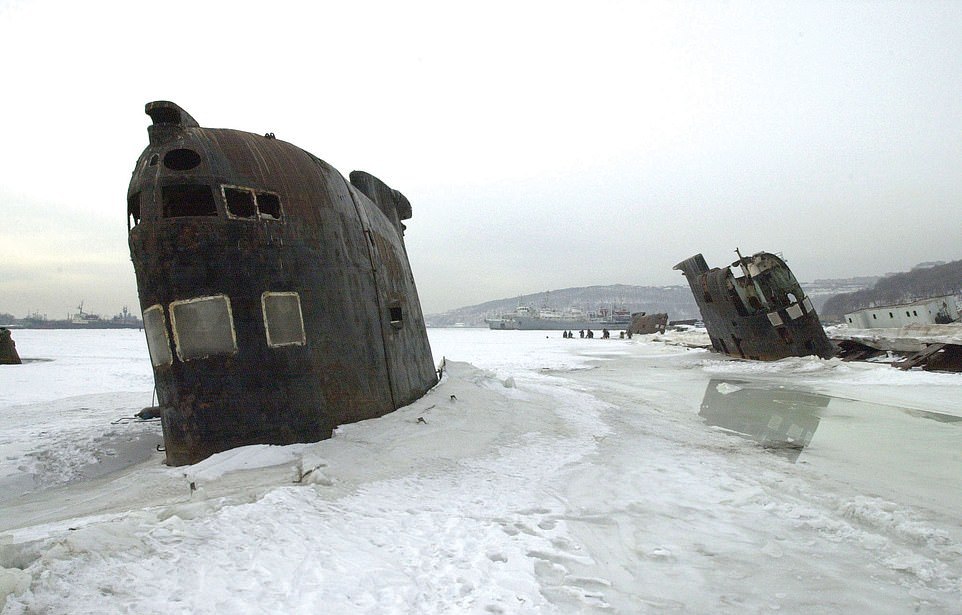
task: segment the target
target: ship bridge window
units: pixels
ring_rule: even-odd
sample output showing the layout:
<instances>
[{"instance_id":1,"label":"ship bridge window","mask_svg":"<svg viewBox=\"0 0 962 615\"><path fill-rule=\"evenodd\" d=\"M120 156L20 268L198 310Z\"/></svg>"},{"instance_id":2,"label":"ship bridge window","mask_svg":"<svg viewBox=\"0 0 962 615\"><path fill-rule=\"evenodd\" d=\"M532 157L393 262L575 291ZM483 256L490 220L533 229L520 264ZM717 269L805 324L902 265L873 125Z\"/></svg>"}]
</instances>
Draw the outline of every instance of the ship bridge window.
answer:
<instances>
[{"instance_id":1,"label":"ship bridge window","mask_svg":"<svg viewBox=\"0 0 962 615\"><path fill-rule=\"evenodd\" d=\"M222 188L227 208L228 215L231 217L248 218L254 218L256 214L256 210L253 193L249 191L227 187Z\"/></svg>"},{"instance_id":2,"label":"ship bridge window","mask_svg":"<svg viewBox=\"0 0 962 615\"><path fill-rule=\"evenodd\" d=\"M233 354L237 352L237 348L230 301L226 295L217 295L172 302L170 306L171 318L177 354L182 361L204 358L212 355Z\"/></svg>"},{"instance_id":3,"label":"ship bridge window","mask_svg":"<svg viewBox=\"0 0 962 615\"><path fill-rule=\"evenodd\" d=\"M138 192L128 197L128 230L140 223L141 216L141 208L140 204L141 194L142 193Z\"/></svg>"},{"instance_id":4,"label":"ship bridge window","mask_svg":"<svg viewBox=\"0 0 962 615\"><path fill-rule=\"evenodd\" d=\"M217 209L210 186L199 184L182 184L178 185L167 186L162 189L163 209L164 218L198 216L217 216Z\"/></svg>"},{"instance_id":5,"label":"ship bridge window","mask_svg":"<svg viewBox=\"0 0 962 615\"><path fill-rule=\"evenodd\" d=\"M262 296L262 306L268 347L276 347L294 345L305 345L306 339L300 302L298 292L264 292Z\"/></svg>"},{"instance_id":6,"label":"ship bridge window","mask_svg":"<svg viewBox=\"0 0 962 615\"><path fill-rule=\"evenodd\" d=\"M163 160L164 166L172 170L180 171L184 171L192 169L200 165L201 161L200 155L193 150L180 148L168 151L165 155Z\"/></svg>"},{"instance_id":7,"label":"ship bridge window","mask_svg":"<svg viewBox=\"0 0 962 615\"><path fill-rule=\"evenodd\" d=\"M163 308L159 303L143 311L143 322L147 340L149 354L153 367L172 364L172 357Z\"/></svg>"},{"instance_id":8,"label":"ship bridge window","mask_svg":"<svg viewBox=\"0 0 962 615\"><path fill-rule=\"evenodd\" d=\"M280 197L274 193L262 191L255 191L249 188L223 185L221 190L229 217L237 219L256 219L279 220L281 216L281 210Z\"/></svg>"},{"instance_id":9,"label":"ship bridge window","mask_svg":"<svg viewBox=\"0 0 962 615\"><path fill-rule=\"evenodd\" d=\"M266 192L258 192L256 196L257 204L257 208L261 216L274 219L280 219L281 215L280 202L279 196L275 194Z\"/></svg>"}]
</instances>

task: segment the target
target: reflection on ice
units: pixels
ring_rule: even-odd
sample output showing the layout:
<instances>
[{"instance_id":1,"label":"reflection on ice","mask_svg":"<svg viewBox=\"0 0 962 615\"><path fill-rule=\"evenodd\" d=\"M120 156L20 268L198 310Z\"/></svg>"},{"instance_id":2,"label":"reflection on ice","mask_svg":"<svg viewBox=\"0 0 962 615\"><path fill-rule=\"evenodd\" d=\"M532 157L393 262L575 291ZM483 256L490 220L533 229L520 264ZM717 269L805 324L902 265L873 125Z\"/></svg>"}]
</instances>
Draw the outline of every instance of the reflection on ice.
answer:
<instances>
[{"instance_id":1,"label":"reflection on ice","mask_svg":"<svg viewBox=\"0 0 962 615\"><path fill-rule=\"evenodd\" d=\"M962 417L954 415L928 411L905 408L901 410L911 416L937 421L943 423L957 423L962 422Z\"/></svg>"},{"instance_id":2,"label":"reflection on ice","mask_svg":"<svg viewBox=\"0 0 962 615\"><path fill-rule=\"evenodd\" d=\"M758 388L757 384L737 380L711 379L707 386L701 406L700 414L708 425L721 427L748 436L794 463L802 451L811 441L820 421L819 411L827 406L831 398L824 395L785 388Z\"/></svg>"}]
</instances>

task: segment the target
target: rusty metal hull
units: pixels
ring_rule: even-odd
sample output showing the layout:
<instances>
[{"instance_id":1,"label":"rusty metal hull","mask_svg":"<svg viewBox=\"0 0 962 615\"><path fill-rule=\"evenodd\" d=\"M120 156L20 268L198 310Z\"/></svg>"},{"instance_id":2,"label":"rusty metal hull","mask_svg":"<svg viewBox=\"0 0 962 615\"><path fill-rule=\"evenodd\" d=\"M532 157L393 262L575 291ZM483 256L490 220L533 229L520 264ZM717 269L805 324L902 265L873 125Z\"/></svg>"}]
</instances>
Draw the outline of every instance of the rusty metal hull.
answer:
<instances>
[{"instance_id":1,"label":"rusty metal hull","mask_svg":"<svg viewBox=\"0 0 962 615\"><path fill-rule=\"evenodd\" d=\"M714 349L736 357L759 360L776 360L791 356L815 355L824 358L831 358L835 352L810 301L783 260L770 253L760 252L750 257L741 257L729 268L709 268L701 253L674 266L684 274L693 292ZM737 278L731 270L737 266L745 275Z\"/></svg>"},{"instance_id":2,"label":"rusty metal hull","mask_svg":"<svg viewBox=\"0 0 962 615\"><path fill-rule=\"evenodd\" d=\"M10 330L4 327L0 327L0 365L16 365L23 364L16 349L16 345L13 339Z\"/></svg>"},{"instance_id":3,"label":"rusty metal hull","mask_svg":"<svg viewBox=\"0 0 962 615\"><path fill-rule=\"evenodd\" d=\"M136 275L157 390L168 465L194 463L214 453L247 444L309 442L329 437L336 425L381 416L420 397L438 381L404 244L402 220L412 216L408 200L368 173L353 173L351 183L325 162L282 140L234 130L201 128L187 113L171 102L148 103L150 144L137 162L128 193L129 244Z\"/></svg>"},{"instance_id":4,"label":"rusty metal hull","mask_svg":"<svg viewBox=\"0 0 962 615\"><path fill-rule=\"evenodd\" d=\"M628 330L633 334L645 334L664 333L668 323L668 313L647 314L642 312L640 313L632 314L631 322Z\"/></svg>"}]
</instances>

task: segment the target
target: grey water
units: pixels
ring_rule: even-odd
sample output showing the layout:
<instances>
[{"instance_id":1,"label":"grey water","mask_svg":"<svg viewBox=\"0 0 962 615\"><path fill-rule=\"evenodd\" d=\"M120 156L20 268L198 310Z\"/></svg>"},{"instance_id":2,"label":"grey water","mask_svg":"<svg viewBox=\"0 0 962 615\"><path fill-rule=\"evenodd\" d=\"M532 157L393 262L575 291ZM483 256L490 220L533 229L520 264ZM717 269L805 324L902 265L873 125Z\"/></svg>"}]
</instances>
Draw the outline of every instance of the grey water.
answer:
<instances>
[{"instance_id":1,"label":"grey water","mask_svg":"<svg viewBox=\"0 0 962 615\"><path fill-rule=\"evenodd\" d=\"M707 425L740 434L792 463L805 463L848 484L865 495L890 498L897 497L943 510L962 509L962 490L933 488L933 486L958 484L962 478L962 417L935 412L841 398L790 386L733 379L711 379L707 385L699 414Z\"/></svg>"}]
</instances>

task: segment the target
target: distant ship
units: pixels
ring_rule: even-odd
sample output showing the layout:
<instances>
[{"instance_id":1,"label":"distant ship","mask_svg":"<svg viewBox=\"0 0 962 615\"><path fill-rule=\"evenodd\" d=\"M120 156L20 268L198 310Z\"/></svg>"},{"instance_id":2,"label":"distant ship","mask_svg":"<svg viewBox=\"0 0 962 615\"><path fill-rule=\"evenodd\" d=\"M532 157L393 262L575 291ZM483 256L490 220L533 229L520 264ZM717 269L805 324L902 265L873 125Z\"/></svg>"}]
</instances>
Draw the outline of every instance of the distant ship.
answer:
<instances>
[{"instance_id":1,"label":"distant ship","mask_svg":"<svg viewBox=\"0 0 962 615\"><path fill-rule=\"evenodd\" d=\"M200 127L195 119L171 101L147 103L149 144L134 167L127 198L129 239L156 388L168 465L195 463L212 454L242 445L310 442L330 437L337 425L381 416L419 398L438 381L404 241L402 220L412 217L411 203L401 194L370 174L354 171L348 180L326 162L272 135Z\"/></svg>"},{"instance_id":2,"label":"distant ship","mask_svg":"<svg viewBox=\"0 0 962 615\"><path fill-rule=\"evenodd\" d=\"M602 308L594 312L587 312L574 308L560 310L544 307L537 310L523 305L517 307L514 312L499 315L485 320L491 330L567 330L610 329L627 329L631 322L631 312L624 308L616 308L612 309Z\"/></svg>"},{"instance_id":3,"label":"distant ship","mask_svg":"<svg viewBox=\"0 0 962 615\"><path fill-rule=\"evenodd\" d=\"M834 357L835 350L825 333L811 302L784 261L773 253L761 252L744 258L736 248L738 260L729 267L709 268L703 256L698 254L679 263L673 268L681 271L689 282L714 350L740 358L771 361L791 356L815 355L824 358ZM732 271L737 268L743 275L737 278Z\"/></svg>"},{"instance_id":4,"label":"distant ship","mask_svg":"<svg viewBox=\"0 0 962 615\"><path fill-rule=\"evenodd\" d=\"M122 312L108 319L95 314L84 312L82 300L76 314L71 314L65 319L49 319L44 315L37 313L33 313L22 319L16 321L16 327L30 329L143 329L143 323L140 318L129 312L125 305Z\"/></svg>"}]
</instances>

